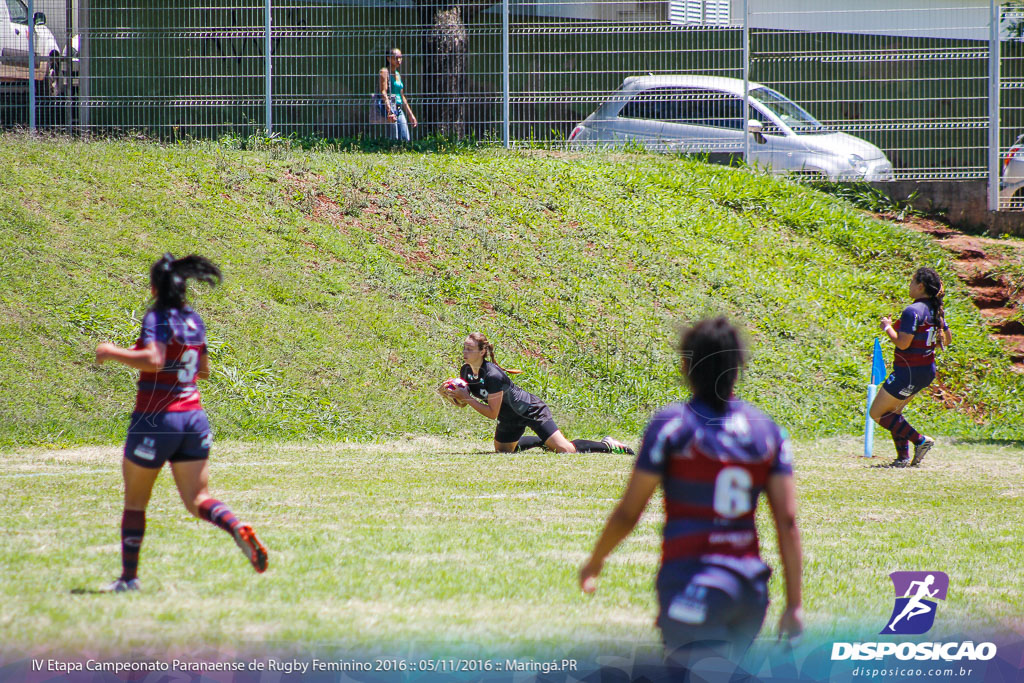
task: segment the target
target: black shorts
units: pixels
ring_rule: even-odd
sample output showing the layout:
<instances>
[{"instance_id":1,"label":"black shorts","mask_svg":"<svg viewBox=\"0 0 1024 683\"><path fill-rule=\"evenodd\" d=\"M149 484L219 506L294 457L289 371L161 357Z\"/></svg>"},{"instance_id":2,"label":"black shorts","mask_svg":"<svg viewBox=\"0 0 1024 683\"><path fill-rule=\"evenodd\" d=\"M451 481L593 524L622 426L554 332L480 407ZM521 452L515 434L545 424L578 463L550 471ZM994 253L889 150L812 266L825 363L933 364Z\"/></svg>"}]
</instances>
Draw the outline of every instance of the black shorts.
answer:
<instances>
[{"instance_id":1,"label":"black shorts","mask_svg":"<svg viewBox=\"0 0 1024 683\"><path fill-rule=\"evenodd\" d=\"M166 462L204 460L208 458L212 437L209 422L203 409L193 411L154 413L133 413L124 449L124 458L141 467L159 469Z\"/></svg>"},{"instance_id":2,"label":"black shorts","mask_svg":"<svg viewBox=\"0 0 1024 683\"><path fill-rule=\"evenodd\" d=\"M509 419L499 418L495 431L494 440L500 443L517 443L528 427L535 432L544 443L559 430L559 429L546 405L537 415L535 419L530 419L515 415Z\"/></svg>"}]
</instances>

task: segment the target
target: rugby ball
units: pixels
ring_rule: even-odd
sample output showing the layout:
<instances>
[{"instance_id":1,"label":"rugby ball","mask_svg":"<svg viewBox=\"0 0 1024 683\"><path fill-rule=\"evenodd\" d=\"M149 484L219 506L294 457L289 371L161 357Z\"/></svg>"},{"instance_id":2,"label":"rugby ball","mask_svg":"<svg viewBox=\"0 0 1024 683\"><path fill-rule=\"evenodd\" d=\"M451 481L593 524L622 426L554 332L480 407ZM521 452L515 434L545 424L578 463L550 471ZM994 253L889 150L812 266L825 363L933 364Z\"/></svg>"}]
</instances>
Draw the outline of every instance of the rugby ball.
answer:
<instances>
[{"instance_id":1,"label":"rugby ball","mask_svg":"<svg viewBox=\"0 0 1024 683\"><path fill-rule=\"evenodd\" d=\"M455 396L454 392L461 387L467 387L468 385L466 381L460 378L451 378L444 381L440 388L440 393L450 402L454 405L461 406L466 404Z\"/></svg>"}]
</instances>

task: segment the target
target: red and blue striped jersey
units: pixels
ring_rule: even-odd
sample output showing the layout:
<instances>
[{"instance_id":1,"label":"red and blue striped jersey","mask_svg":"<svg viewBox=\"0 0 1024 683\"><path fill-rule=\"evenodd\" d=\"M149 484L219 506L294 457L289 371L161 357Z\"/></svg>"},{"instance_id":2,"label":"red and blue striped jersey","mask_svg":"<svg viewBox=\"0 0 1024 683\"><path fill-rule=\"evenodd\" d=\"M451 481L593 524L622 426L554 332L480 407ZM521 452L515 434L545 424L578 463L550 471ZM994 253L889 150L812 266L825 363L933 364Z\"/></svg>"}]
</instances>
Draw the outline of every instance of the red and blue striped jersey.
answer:
<instances>
[{"instance_id":1,"label":"red and blue striped jersey","mask_svg":"<svg viewBox=\"0 0 1024 683\"><path fill-rule=\"evenodd\" d=\"M912 334L913 338L909 347L903 350L896 348L894 356L894 365L906 367L916 367L934 364L934 349L937 343L940 332L949 328L944 324L941 329L937 326L934 312L928 304L927 300L921 299L906 307L894 328L898 333L903 332Z\"/></svg>"},{"instance_id":2,"label":"red and blue striped jersey","mask_svg":"<svg viewBox=\"0 0 1024 683\"><path fill-rule=\"evenodd\" d=\"M196 381L201 356L207 352L205 326L200 316L190 308L150 310L144 316L140 335L134 348L141 349L153 342L159 342L166 345L166 358L164 367L159 372L141 372L138 382L138 390L134 412L141 413L182 412L202 409L201 400Z\"/></svg>"},{"instance_id":3,"label":"red and blue striped jersey","mask_svg":"<svg viewBox=\"0 0 1024 683\"><path fill-rule=\"evenodd\" d=\"M663 573L674 564L697 562L725 566L753 578L767 570L760 556L755 514L759 496L772 474L792 475L792 457L786 433L761 411L746 402L730 399L724 413L715 412L704 402L695 399L687 403L672 404L656 414L646 429L635 468L661 475L665 505L662 564Z\"/></svg>"}]
</instances>

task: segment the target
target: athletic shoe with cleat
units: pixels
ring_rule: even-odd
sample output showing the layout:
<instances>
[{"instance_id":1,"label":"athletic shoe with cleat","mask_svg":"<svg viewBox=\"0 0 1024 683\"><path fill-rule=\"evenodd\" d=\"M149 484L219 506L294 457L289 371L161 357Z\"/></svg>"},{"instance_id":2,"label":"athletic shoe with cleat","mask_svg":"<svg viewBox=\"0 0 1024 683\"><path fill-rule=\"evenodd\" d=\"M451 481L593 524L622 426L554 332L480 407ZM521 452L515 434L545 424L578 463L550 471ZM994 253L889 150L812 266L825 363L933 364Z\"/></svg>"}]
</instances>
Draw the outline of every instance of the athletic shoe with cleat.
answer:
<instances>
[{"instance_id":1,"label":"athletic shoe with cleat","mask_svg":"<svg viewBox=\"0 0 1024 683\"><path fill-rule=\"evenodd\" d=\"M927 454L935 444L935 439L924 435L924 440L920 443L914 445L914 455L910 466L919 466Z\"/></svg>"},{"instance_id":2,"label":"athletic shoe with cleat","mask_svg":"<svg viewBox=\"0 0 1024 683\"><path fill-rule=\"evenodd\" d=\"M889 467L894 468L905 468L911 466L911 460L908 456L907 458L897 458L891 463L890 463Z\"/></svg>"},{"instance_id":3,"label":"athletic shoe with cleat","mask_svg":"<svg viewBox=\"0 0 1024 683\"><path fill-rule=\"evenodd\" d=\"M99 593L117 593L135 591L139 591L141 587L139 580L136 578L128 580L119 578L99 589Z\"/></svg>"},{"instance_id":4,"label":"athletic shoe with cleat","mask_svg":"<svg viewBox=\"0 0 1024 683\"><path fill-rule=\"evenodd\" d=\"M268 556L266 547L260 542L250 525L238 525L233 534L236 543L249 560L256 572L261 573L266 571L268 563Z\"/></svg>"},{"instance_id":5,"label":"athletic shoe with cleat","mask_svg":"<svg viewBox=\"0 0 1024 683\"><path fill-rule=\"evenodd\" d=\"M609 447L611 453L620 454L635 455L634 450L624 443L618 441L609 436L607 436L601 439L601 442L605 444Z\"/></svg>"}]
</instances>

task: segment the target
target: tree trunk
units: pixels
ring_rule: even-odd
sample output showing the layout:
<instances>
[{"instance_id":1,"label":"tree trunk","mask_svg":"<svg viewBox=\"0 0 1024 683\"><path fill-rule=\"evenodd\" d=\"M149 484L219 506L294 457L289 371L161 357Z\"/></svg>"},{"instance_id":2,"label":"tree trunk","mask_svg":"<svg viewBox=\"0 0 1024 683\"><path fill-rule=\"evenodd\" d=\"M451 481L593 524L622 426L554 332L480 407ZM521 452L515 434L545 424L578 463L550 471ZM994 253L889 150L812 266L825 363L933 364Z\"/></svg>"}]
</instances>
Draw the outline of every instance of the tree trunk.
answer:
<instances>
[{"instance_id":1,"label":"tree trunk","mask_svg":"<svg viewBox=\"0 0 1024 683\"><path fill-rule=\"evenodd\" d=\"M432 25L426 36L424 56L426 64L424 89L425 99L422 109L428 130L447 136L462 137L466 134L466 112L468 37L459 6L436 6L431 21Z\"/></svg>"}]
</instances>

